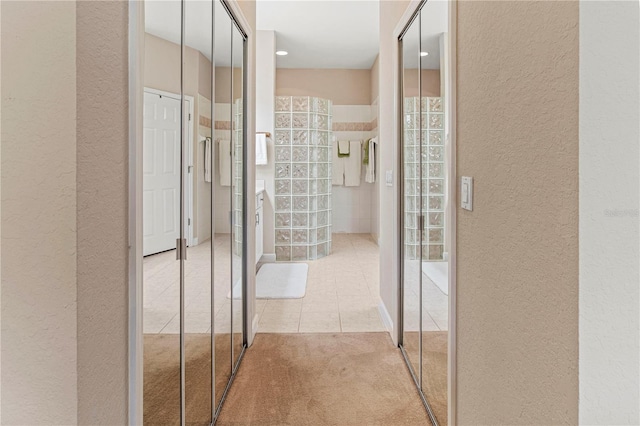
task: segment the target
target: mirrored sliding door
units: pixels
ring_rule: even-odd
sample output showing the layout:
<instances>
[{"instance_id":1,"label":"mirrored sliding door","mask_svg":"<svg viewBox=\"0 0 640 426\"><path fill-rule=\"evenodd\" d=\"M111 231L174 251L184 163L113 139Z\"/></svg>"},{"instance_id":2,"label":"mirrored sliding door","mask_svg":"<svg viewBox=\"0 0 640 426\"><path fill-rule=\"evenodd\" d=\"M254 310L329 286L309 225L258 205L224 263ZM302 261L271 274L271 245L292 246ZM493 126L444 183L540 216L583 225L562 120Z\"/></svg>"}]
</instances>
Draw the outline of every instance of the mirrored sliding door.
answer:
<instances>
[{"instance_id":1,"label":"mirrored sliding door","mask_svg":"<svg viewBox=\"0 0 640 426\"><path fill-rule=\"evenodd\" d=\"M445 124L448 120L445 104L449 101L445 94L448 89L448 77L444 64L447 59L446 51L448 16L447 2L426 1L420 12L421 31L420 84L421 120L422 215L425 219L422 241L421 273L422 285L421 313L422 317L422 353L421 357L422 369L421 388L437 422L445 426L448 420L447 404L448 284L448 266L445 240L447 200L445 196L447 185L445 172L447 167L445 151L447 142Z\"/></svg>"},{"instance_id":2,"label":"mirrored sliding door","mask_svg":"<svg viewBox=\"0 0 640 426\"><path fill-rule=\"evenodd\" d=\"M181 352L180 331L182 270L177 255L178 243L181 236L182 156L182 114L180 33L182 26L182 5L180 1L150 1L145 3L145 26L143 130L143 178L142 212L143 220L143 387L144 409L143 417L145 424L181 424ZM172 41L161 36L162 27L172 29Z\"/></svg>"},{"instance_id":3,"label":"mirrored sliding door","mask_svg":"<svg viewBox=\"0 0 640 426\"><path fill-rule=\"evenodd\" d=\"M212 361L213 356L212 321L213 248L212 243L212 187L210 179L211 169L212 65L213 44L212 40L213 0L199 0L184 2L183 87L186 99L193 99L193 106L189 103L185 113L186 133L184 143L185 194L187 194L183 215L185 232L188 246L186 259L184 263L184 368L185 380L184 397L185 423L191 425L209 425L213 417Z\"/></svg>"},{"instance_id":4,"label":"mirrored sliding door","mask_svg":"<svg viewBox=\"0 0 640 426\"><path fill-rule=\"evenodd\" d=\"M245 157L245 133L244 94L243 85L245 38L236 25L232 26L231 43L232 61L231 70L231 98L232 160L231 165L232 179L232 250L232 279L235 287L240 289L238 297L233 297L232 308L232 360L234 367L241 357L244 346L243 331L244 323L243 304L246 300L244 293L246 281L246 261L245 256L246 242L244 229L246 206Z\"/></svg>"},{"instance_id":5,"label":"mirrored sliding door","mask_svg":"<svg viewBox=\"0 0 640 426\"><path fill-rule=\"evenodd\" d=\"M402 145L403 171L402 186L404 190L402 202L403 206L403 278L404 282L403 293L403 347L405 356L416 380L421 380L421 347L420 330L421 318L420 313L421 285L420 263L422 246L420 245L422 229L421 224L421 171L420 162L421 156L420 133L420 105L416 98L420 84L419 72L420 62L420 27L419 16L416 17L404 35L402 43L402 82L403 122Z\"/></svg>"},{"instance_id":6,"label":"mirrored sliding door","mask_svg":"<svg viewBox=\"0 0 640 426\"><path fill-rule=\"evenodd\" d=\"M425 2L421 4L399 40L401 49L401 151L402 165L401 242L402 254L401 258L402 332L400 345L413 378L419 390L432 424L448 424L448 366L447 347L448 341L448 293L447 232L445 220L448 210L446 194L447 158L448 143L447 132L449 119L447 106L449 85L447 48L448 2Z\"/></svg>"},{"instance_id":7,"label":"mirrored sliding door","mask_svg":"<svg viewBox=\"0 0 640 426\"><path fill-rule=\"evenodd\" d=\"M220 408L225 390L232 374L232 307L231 290L233 283L231 276L231 227L230 223L231 201L231 132L230 128L231 112L231 80L230 76L232 20L221 1L214 1L215 15L214 40L215 47L213 64L214 82L214 99L212 131L213 132L212 151L214 155L212 183L215 221L213 225L215 278L214 283L214 330L215 346L214 381L215 407Z\"/></svg>"},{"instance_id":8,"label":"mirrored sliding door","mask_svg":"<svg viewBox=\"0 0 640 426\"><path fill-rule=\"evenodd\" d=\"M219 413L245 347L243 319L245 310L242 297L246 267L244 232L246 226L244 85L245 81L245 37L227 4L221 0L166 1L146 0L145 4L144 93L143 184L144 272L143 282L144 310L143 420L145 424L210 425Z\"/></svg>"}]
</instances>

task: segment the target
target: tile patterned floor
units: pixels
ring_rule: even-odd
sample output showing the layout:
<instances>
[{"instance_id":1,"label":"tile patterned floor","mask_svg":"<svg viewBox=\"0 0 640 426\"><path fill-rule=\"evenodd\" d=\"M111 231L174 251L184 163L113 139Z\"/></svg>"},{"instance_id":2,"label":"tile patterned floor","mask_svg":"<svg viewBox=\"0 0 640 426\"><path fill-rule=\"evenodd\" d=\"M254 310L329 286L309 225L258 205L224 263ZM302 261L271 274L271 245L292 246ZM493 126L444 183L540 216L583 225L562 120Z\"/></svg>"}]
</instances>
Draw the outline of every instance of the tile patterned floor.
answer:
<instances>
[{"instance_id":1,"label":"tile patterned floor","mask_svg":"<svg viewBox=\"0 0 640 426\"><path fill-rule=\"evenodd\" d=\"M379 250L369 234L332 234L332 255L315 261L308 261L309 269L307 287L305 297L301 299L279 300L257 300L257 309L259 316L258 333L320 333L385 331L378 311L379 297Z\"/></svg>"},{"instance_id":2,"label":"tile patterned floor","mask_svg":"<svg viewBox=\"0 0 640 426\"><path fill-rule=\"evenodd\" d=\"M256 311L259 317L258 333L320 333L385 331L378 311L379 297L379 250L369 234L333 234L332 252L330 256L314 261L309 261L309 272L305 297L301 299L275 300L256 300ZM144 272L144 333L179 333L179 295L178 264L175 260L175 250L146 257L143 264ZM188 249L188 259L185 266L186 331L195 333L210 331L210 243L206 242ZM231 326L231 310L228 297L231 272L229 234L218 234L215 239L215 269L214 308L216 323L216 332L227 332ZM423 274L423 331L447 330L447 297ZM418 290L415 284L408 283L405 312L406 330L417 330ZM238 326L241 302L234 300L234 324Z\"/></svg>"}]
</instances>

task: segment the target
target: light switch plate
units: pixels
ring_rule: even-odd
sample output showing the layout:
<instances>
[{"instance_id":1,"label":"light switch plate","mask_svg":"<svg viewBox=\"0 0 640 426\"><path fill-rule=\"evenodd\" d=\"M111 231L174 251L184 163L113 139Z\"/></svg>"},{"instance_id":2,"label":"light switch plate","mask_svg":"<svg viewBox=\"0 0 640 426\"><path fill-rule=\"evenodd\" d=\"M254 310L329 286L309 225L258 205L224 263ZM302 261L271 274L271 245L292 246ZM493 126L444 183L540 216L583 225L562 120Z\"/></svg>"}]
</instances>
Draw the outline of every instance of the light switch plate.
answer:
<instances>
[{"instance_id":1,"label":"light switch plate","mask_svg":"<svg viewBox=\"0 0 640 426\"><path fill-rule=\"evenodd\" d=\"M464 176L461 179L461 208L470 211L474 210L473 209L473 178Z\"/></svg>"},{"instance_id":2,"label":"light switch plate","mask_svg":"<svg viewBox=\"0 0 640 426\"><path fill-rule=\"evenodd\" d=\"M386 173L386 186L393 186L393 171L391 170L387 170Z\"/></svg>"}]
</instances>

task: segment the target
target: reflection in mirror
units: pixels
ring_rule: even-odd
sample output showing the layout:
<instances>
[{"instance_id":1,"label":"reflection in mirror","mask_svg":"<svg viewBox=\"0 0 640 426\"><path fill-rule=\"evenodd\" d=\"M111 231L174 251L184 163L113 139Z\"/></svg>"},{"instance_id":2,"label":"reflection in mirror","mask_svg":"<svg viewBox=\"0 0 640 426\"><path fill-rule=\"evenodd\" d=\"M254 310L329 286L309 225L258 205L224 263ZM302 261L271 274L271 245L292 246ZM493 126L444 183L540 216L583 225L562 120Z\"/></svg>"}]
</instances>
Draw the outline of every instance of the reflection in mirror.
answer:
<instances>
[{"instance_id":1,"label":"reflection in mirror","mask_svg":"<svg viewBox=\"0 0 640 426\"><path fill-rule=\"evenodd\" d=\"M232 239L232 277L235 287L241 289L236 292L242 296L244 277L243 263L244 258L243 227L244 206L242 202L245 198L244 189L244 139L243 124L244 118L243 97L244 38L235 25L233 26L232 35L232 92L231 96L232 150L232 206L233 216ZM232 344L233 364L237 362L242 352L243 344L243 297L233 298L232 312L233 336Z\"/></svg>"},{"instance_id":2,"label":"reflection in mirror","mask_svg":"<svg viewBox=\"0 0 640 426\"><path fill-rule=\"evenodd\" d=\"M143 261L143 322L144 344L143 385L144 410L143 419L145 424L180 424L180 264L176 259L176 241L180 235L180 153L181 106L180 87L180 49L181 5L180 1L145 1L144 97L143 114Z\"/></svg>"},{"instance_id":3,"label":"reflection in mirror","mask_svg":"<svg viewBox=\"0 0 640 426\"><path fill-rule=\"evenodd\" d=\"M447 250L445 217L447 217L446 180L446 124L448 120L445 104L447 100L448 78L444 55L446 42L448 21L448 11L447 2L426 2L421 11L421 98L423 109L421 122L423 154L422 159L423 213L425 217L425 230L423 238L422 275L422 390L439 424L447 424L447 357L448 303L448 265L445 254Z\"/></svg>"},{"instance_id":4,"label":"reflection in mirror","mask_svg":"<svg viewBox=\"0 0 640 426\"><path fill-rule=\"evenodd\" d=\"M185 1L185 17L184 21L185 47L183 60L185 97L186 121L188 137L185 141L185 204L184 225L188 246L187 259L184 263L185 277L184 283L185 289L184 347L185 359L185 423L193 425L209 425L213 418L212 407L212 341L211 337L212 315L212 240L211 235L212 207L211 163L212 131L211 121L212 101L212 0Z\"/></svg>"},{"instance_id":5,"label":"reflection in mirror","mask_svg":"<svg viewBox=\"0 0 640 426\"><path fill-rule=\"evenodd\" d=\"M213 62L214 80L214 120L211 124L213 131L213 151L212 173L214 221L214 338L215 350L214 375L215 384L214 391L215 408L219 409L223 393L232 373L231 312L231 261L229 212L231 211L231 133L230 128L231 106L231 80L230 76L231 56L231 42L232 22L230 17L220 1L214 0L215 23L214 28L214 58Z\"/></svg>"},{"instance_id":6,"label":"reflection in mirror","mask_svg":"<svg viewBox=\"0 0 640 426\"><path fill-rule=\"evenodd\" d=\"M420 259L421 253L419 222L421 205L420 200L421 187L420 174L420 133L419 129L420 106L417 98L419 87L419 46L420 36L419 18L415 18L402 40L403 88L402 86L403 100L402 145L403 165L403 209L404 215L403 258L403 347L416 379L419 383L421 366L420 359L420 315L421 285Z\"/></svg>"}]
</instances>

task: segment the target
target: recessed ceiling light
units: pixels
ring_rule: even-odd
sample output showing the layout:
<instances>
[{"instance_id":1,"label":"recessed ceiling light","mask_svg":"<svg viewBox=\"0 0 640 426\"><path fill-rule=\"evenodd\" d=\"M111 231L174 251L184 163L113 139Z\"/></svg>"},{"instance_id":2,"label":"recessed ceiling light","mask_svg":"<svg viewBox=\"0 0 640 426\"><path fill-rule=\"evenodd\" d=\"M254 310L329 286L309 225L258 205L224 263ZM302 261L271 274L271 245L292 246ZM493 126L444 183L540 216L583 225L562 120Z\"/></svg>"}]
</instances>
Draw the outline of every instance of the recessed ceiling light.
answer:
<instances>
[{"instance_id":1,"label":"recessed ceiling light","mask_svg":"<svg viewBox=\"0 0 640 426\"><path fill-rule=\"evenodd\" d=\"M288 55L288 52L283 50L279 50L275 52L276 54L276 55L280 56L284 56Z\"/></svg>"},{"instance_id":2,"label":"recessed ceiling light","mask_svg":"<svg viewBox=\"0 0 640 426\"><path fill-rule=\"evenodd\" d=\"M429 54L429 53L425 51L421 51L423 52L420 52L420 56L423 57L428 56Z\"/></svg>"}]
</instances>

